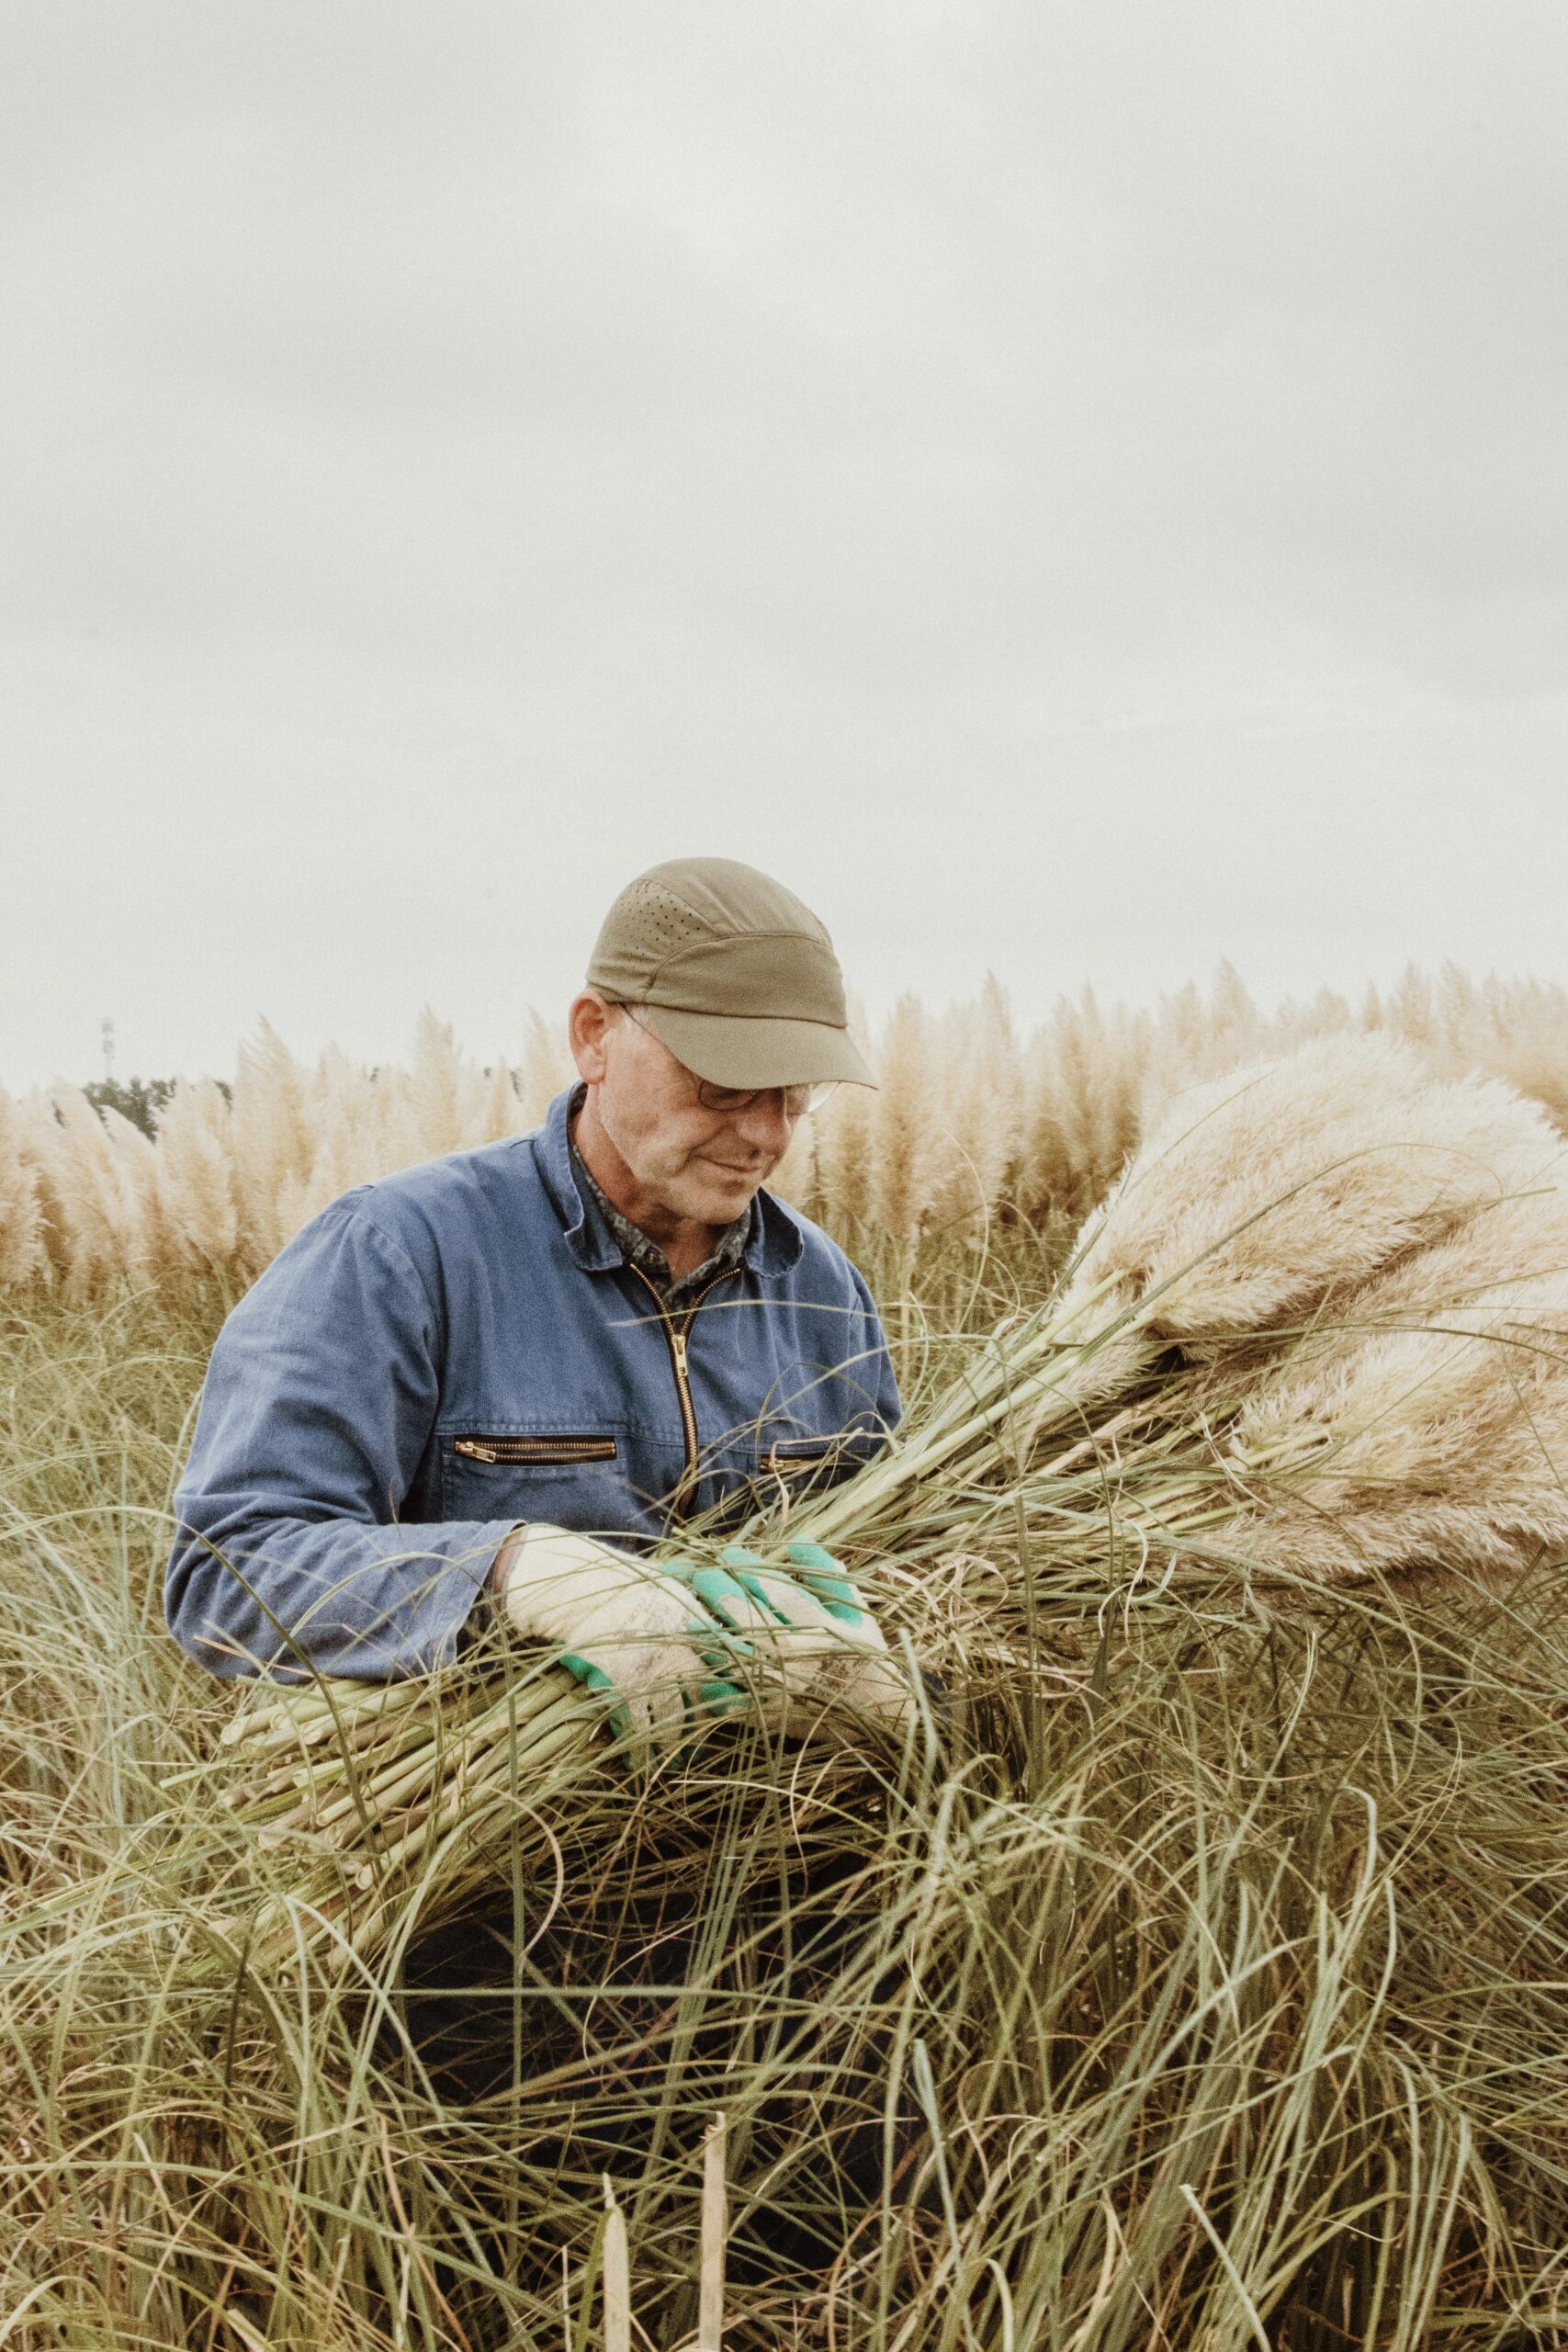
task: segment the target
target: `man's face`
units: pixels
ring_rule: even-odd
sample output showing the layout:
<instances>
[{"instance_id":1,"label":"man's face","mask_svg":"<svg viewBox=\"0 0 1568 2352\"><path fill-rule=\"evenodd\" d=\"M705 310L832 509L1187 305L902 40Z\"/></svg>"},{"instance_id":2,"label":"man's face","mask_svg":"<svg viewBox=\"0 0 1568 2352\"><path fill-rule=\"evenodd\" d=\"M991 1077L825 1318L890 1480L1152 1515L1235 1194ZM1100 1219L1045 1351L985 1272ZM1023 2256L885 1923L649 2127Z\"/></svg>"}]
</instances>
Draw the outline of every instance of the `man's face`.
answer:
<instances>
[{"instance_id":1,"label":"man's face","mask_svg":"<svg viewBox=\"0 0 1568 2352\"><path fill-rule=\"evenodd\" d=\"M709 1225L726 1225L742 1215L784 1153L795 1126L781 1089L763 1090L743 1110L716 1114L699 1102L697 1079L624 1006L612 1007L603 1037L604 1072L598 1087L597 1110L601 1125L644 1191L671 1214Z\"/></svg>"}]
</instances>

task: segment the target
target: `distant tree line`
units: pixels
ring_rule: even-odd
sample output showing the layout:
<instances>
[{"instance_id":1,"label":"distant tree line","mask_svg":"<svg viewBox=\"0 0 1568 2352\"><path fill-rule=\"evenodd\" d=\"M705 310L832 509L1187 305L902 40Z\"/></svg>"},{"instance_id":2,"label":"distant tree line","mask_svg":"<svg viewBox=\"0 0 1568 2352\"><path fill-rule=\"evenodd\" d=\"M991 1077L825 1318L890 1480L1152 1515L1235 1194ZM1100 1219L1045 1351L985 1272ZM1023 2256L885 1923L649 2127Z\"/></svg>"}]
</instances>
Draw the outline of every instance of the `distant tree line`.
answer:
<instances>
[{"instance_id":1,"label":"distant tree line","mask_svg":"<svg viewBox=\"0 0 1568 2352\"><path fill-rule=\"evenodd\" d=\"M107 1079L89 1082L82 1091L97 1109L113 1108L151 1139L155 1136L159 1117L174 1091L175 1080L157 1079L148 1080L133 1077L127 1082ZM220 1080L219 1085L226 1099L231 1099L231 1088Z\"/></svg>"}]
</instances>

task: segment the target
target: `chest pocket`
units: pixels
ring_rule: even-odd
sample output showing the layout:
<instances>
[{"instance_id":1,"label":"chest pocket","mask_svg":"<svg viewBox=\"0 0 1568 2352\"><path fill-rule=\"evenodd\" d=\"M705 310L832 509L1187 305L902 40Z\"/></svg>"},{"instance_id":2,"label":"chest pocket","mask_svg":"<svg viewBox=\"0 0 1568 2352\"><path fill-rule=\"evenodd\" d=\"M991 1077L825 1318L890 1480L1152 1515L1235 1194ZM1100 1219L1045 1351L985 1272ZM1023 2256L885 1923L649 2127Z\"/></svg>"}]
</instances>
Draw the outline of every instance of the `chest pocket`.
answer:
<instances>
[{"instance_id":1,"label":"chest pocket","mask_svg":"<svg viewBox=\"0 0 1568 2352\"><path fill-rule=\"evenodd\" d=\"M640 1529L641 1516L628 1483L621 1440L615 1433L577 1430L557 1432L457 1431L442 1438L443 1515L449 1520L495 1521L505 1518L548 1522L582 1532L606 1534Z\"/></svg>"},{"instance_id":2,"label":"chest pocket","mask_svg":"<svg viewBox=\"0 0 1568 2352\"><path fill-rule=\"evenodd\" d=\"M609 1435L568 1434L559 1436L512 1435L463 1436L453 1439L453 1457L465 1462L475 1461L492 1466L520 1464L552 1467L585 1461L614 1461L618 1453L617 1439Z\"/></svg>"}]
</instances>

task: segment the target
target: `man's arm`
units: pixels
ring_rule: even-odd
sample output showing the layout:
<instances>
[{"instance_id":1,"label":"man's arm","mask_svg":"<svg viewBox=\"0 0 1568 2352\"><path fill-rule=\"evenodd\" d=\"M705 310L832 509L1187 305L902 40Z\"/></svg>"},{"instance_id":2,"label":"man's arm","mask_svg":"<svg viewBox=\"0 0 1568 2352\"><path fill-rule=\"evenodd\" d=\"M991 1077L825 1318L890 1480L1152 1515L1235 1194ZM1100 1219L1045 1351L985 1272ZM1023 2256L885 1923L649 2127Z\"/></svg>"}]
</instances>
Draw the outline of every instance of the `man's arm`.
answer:
<instances>
[{"instance_id":1,"label":"man's arm","mask_svg":"<svg viewBox=\"0 0 1568 2352\"><path fill-rule=\"evenodd\" d=\"M188 1654L216 1674L326 1672L379 1680L427 1669L448 1660L513 1521L396 1524L437 1416L443 1338L437 1312L415 1264L351 1194L330 1207L293 1240L230 1317L212 1351L188 1467L174 1501L181 1527L165 1574L167 1623Z\"/></svg>"}]
</instances>

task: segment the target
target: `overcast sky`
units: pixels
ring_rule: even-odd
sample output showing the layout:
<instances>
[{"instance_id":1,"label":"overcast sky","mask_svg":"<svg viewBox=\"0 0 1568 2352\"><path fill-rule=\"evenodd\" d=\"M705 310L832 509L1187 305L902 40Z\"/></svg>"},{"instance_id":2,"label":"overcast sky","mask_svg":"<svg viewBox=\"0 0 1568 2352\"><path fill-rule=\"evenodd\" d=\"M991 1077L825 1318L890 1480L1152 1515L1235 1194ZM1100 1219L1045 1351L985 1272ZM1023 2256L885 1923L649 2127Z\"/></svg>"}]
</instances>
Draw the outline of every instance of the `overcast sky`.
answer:
<instances>
[{"instance_id":1,"label":"overcast sky","mask_svg":"<svg viewBox=\"0 0 1568 2352\"><path fill-rule=\"evenodd\" d=\"M119 1075L223 1070L264 1012L299 1049L400 1055L427 1001L482 1055L516 1050L525 1007L565 1003L613 891L661 856L711 851L767 866L818 908L874 1010L908 985L938 1003L998 973L1026 1023L1082 982L1139 1001L1230 958L1262 997L1393 976L1407 958L1568 979L1568 10L1560 0L1312 0L1292 8L1207 0L838 0L682 5L9 0L0 13L0 1083L96 1075L101 1016L117 1021Z\"/></svg>"}]
</instances>

